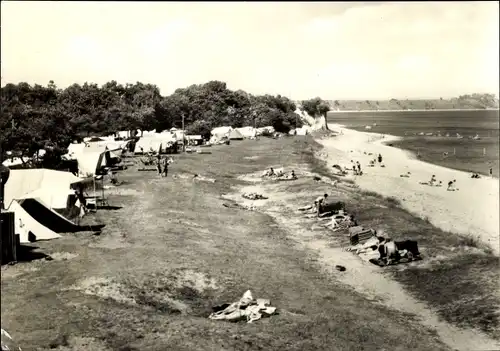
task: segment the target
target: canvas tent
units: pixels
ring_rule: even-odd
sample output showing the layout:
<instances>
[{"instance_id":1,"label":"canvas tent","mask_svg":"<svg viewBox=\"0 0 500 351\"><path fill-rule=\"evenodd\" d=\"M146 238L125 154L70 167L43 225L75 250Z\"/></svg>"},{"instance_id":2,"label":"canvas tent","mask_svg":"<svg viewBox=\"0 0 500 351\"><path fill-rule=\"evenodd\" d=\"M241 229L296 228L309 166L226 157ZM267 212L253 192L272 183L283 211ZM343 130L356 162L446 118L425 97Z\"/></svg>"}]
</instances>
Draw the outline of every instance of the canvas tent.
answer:
<instances>
[{"instance_id":1,"label":"canvas tent","mask_svg":"<svg viewBox=\"0 0 500 351\"><path fill-rule=\"evenodd\" d=\"M172 134L167 132L168 133L159 133L151 135L141 137L135 145L134 153L138 154L150 152L151 151L159 153L165 152L168 148L175 144L177 140Z\"/></svg>"},{"instance_id":2,"label":"canvas tent","mask_svg":"<svg viewBox=\"0 0 500 351\"><path fill-rule=\"evenodd\" d=\"M16 168L20 168L23 167L24 164L30 161L30 158L26 157L23 157L22 159L19 157L14 157L6 160L2 163L3 165L12 169Z\"/></svg>"},{"instance_id":3,"label":"canvas tent","mask_svg":"<svg viewBox=\"0 0 500 351\"><path fill-rule=\"evenodd\" d=\"M229 133L229 139L232 140L243 140L244 138L242 134L236 129L232 129Z\"/></svg>"},{"instance_id":4,"label":"canvas tent","mask_svg":"<svg viewBox=\"0 0 500 351\"><path fill-rule=\"evenodd\" d=\"M193 145L197 145L201 144L201 143L203 139L201 135L186 135L186 139L188 143Z\"/></svg>"},{"instance_id":5,"label":"canvas tent","mask_svg":"<svg viewBox=\"0 0 500 351\"><path fill-rule=\"evenodd\" d=\"M13 200L8 210L14 212L15 216L15 233L20 235L20 243L27 243L35 241L55 239L61 237L60 233L80 231L80 227L49 208L39 199L30 198L30 199Z\"/></svg>"},{"instance_id":6,"label":"canvas tent","mask_svg":"<svg viewBox=\"0 0 500 351\"><path fill-rule=\"evenodd\" d=\"M255 138L257 134L257 132L255 128L248 126L246 127L238 128L236 129L243 137L248 138Z\"/></svg>"},{"instance_id":7,"label":"canvas tent","mask_svg":"<svg viewBox=\"0 0 500 351\"><path fill-rule=\"evenodd\" d=\"M229 133L231 132L232 128L227 126L222 126L224 127L218 127L214 128L211 132L211 135L217 138L217 139L221 139L225 137L229 137Z\"/></svg>"},{"instance_id":8,"label":"canvas tent","mask_svg":"<svg viewBox=\"0 0 500 351\"><path fill-rule=\"evenodd\" d=\"M5 186L5 191L4 195L6 207L14 200L30 198L37 198L44 202L49 208L62 209L67 207L68 197L72 193L70 185L82 182L82 179L73 175L72 173L47 169L25 169L21 170L11 170L9 179Z\"/></svg>"},{"instance_id":9,"label":"canvas tent","mask_svg":"<svg viewBox=\"0 0 500 351\"><path fill-rule=\"evenodd\" d=\"M59 233L76 231L79 227L51 209L62 209L67 208L69 195L73 193L71 185L84 181L69 172L65 172L46 169L25 169L21 170L11 170L9 178L5 185L5 204L8 210L15 213L15 233L20 235L20 242L25 243L37 240L46 240L60 237Z\"/></svg>"},{"instance_id":10,"label":"canvas tent","mask_svg":"<svg viewBox=\"0 0 500 351\"><path fill-rule=\"evenodd\" d=\"M48 240L58 238L61 236L45 226L36 220L23 208L19 202L13 201L8 210L14 212L15 216L15 233L20 235L20 243L27 243L38 240Z\"/></svg>"},{"instance_id":11,"label":"canvas tent","mask_svg":"<svg viewBox=\"0 0 500 351\"><path fill-rule=\"evenodd\" d=\"M97 175L101 169L107 165L110 158L110 151L102 151L91 150L78 153L76 157L78 164L78 171L80 177L88 177Z\"/></svg>"}]
</instances>

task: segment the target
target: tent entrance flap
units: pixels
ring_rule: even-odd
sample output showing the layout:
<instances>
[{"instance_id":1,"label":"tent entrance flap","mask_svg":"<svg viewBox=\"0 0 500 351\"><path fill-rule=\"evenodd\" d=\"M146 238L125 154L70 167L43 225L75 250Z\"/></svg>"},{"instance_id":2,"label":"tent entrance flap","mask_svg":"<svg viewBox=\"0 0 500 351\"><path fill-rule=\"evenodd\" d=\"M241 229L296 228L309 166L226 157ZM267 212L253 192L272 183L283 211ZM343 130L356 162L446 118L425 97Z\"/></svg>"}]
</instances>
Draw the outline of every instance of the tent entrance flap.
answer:
<instances>
[{"instance_id":1,"label":"tent entrance flap","mask_svg":"<svg viewBox=\"0 0 500 351\"><path fill-rule=\"evenodd\" d=\"M77 232L80 228L75 224L60 215L54 211L46 207L41 203L35 199L25 199L18 201L20 206L35 220L52 231L58 233Z\"/></svg>"}]
</instances>

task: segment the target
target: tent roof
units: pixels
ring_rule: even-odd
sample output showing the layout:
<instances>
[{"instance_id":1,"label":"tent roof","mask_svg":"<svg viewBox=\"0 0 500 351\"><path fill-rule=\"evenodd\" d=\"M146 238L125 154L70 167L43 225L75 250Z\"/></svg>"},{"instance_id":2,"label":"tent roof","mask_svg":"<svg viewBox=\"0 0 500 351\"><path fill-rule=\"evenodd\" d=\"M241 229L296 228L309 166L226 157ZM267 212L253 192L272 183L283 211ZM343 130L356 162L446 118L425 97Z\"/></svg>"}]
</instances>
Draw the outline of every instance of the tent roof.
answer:
<instances>
[{"instance_id":1,"label":"tent roof","mask_svg":"<svg viewBox=\"0 0 500 351\"><path fill-rule=\"evenodd\" d=\"M236 129L232 129L229 133L229 138L232 139L242 139L244 138L242 134L237 130Z\"/></svg>"},{"instance_id":2,"label":"tent roof","mask_svg":"<svg viewBox=\"0 0 500 351\"><path fill-rule=\"evenodd\" d=\"M211 134L214 135L218 135L216 136L227 134L232 130L232 128L228 126L223 126L221 127L217 127L213 129L212 128Z\"/></svg>"},{"instance_id":3,"label":"tent roof","mask_svg":"<svg viewBox=\"0 0 500 351\"><path fill-rule=\"evenodd\" d=\"M68 194L71 184L82 182L84 180L68 172L59 171L47 169L22 169L20 170L11 170L10 176L5 186L5 203L7 207L13 200L34 197L40 198L44 202L51 207L56 208L65 208Z\"/></svg>"}]
</instances>

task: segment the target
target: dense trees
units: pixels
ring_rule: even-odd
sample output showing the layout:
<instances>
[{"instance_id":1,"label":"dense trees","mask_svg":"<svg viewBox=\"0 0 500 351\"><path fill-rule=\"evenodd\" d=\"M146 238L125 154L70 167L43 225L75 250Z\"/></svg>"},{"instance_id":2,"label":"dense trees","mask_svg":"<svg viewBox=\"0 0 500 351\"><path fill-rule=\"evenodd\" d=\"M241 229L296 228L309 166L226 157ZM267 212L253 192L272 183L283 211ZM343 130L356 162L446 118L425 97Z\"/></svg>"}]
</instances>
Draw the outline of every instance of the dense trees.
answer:
<instances>
[{"instance_id":1,"label":"dense trees","mask_svg":"<svg viewBox=\"0 0 500 351\"><path fill-rule=\"evenodd\" d=\"M293 128L302 126L302 122L295 112L296 106L294 102L285 97L267 95L255 96L240 90L236 91L229 90L224 82L214 81L199 85L194 85L176 90L173 94L163 97L155 85L139 83L122 85L113 80L101 86L92 83L74 84L64 89L60 89L51 80L47 86L35 85L31 86L26 83L8 84L1 89L0 141L3 150L13 150L30 157L39 149L46 149L55 154L65 153L65 148L72 140L89 135L105 135L121 130L164 130L174 127L181 128L184 116L185 127L189 132L207 136L214 127L228 125L235 127L250 126L260 127L272 125L277 131L286 132ZM326 103L319 106L312 104L308 108L315 113L324 114Z\"/></svg>"}]
</instances>

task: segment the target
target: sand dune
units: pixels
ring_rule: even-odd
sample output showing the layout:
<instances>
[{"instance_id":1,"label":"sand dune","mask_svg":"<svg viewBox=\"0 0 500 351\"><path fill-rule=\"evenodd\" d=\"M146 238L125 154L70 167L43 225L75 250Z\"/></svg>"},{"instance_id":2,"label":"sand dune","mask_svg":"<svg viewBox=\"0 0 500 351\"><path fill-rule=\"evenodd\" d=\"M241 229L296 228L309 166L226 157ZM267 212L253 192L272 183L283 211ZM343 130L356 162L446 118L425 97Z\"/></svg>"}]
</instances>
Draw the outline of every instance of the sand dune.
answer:
<instances>
[{"instance_id":1,"label":"sand dune","mask_svg":"<svg viewBox=\"0 0 500 351\"><path fill-rule=\"evenodd\" d=\"M360 162L364 172L363 176L353 176L356 182L361 188L399 199L406 209L424 218L428 218L432 224L444 230L476 237L491 247L498 256L499 252L499 186L498 179L492 178L471 179L470 174L423 162L415 158L408 152L382 144L384 142L396 140L398 137L372 133L367 133L346 129L339 125L329 124L332 130L342 130L343 135L328 139L318 140L326 149L338 155L340 150L342 159L328 159L329 166L337 163L349 165L351 160ZM387 167L367 167L370 160L380 153L383 157L383 163ZM432 187L418 184L422 181L429 181L432 175L443 182L443 187ZM456 178L457 191L446 191L447 182ZM400 174L411 172L410 178L402 178ZM364 152L372 152L372 156L365 155Z\"/></svg>"}]
</instances>

